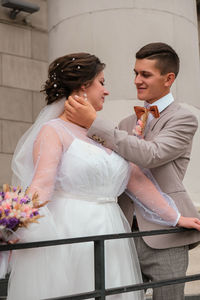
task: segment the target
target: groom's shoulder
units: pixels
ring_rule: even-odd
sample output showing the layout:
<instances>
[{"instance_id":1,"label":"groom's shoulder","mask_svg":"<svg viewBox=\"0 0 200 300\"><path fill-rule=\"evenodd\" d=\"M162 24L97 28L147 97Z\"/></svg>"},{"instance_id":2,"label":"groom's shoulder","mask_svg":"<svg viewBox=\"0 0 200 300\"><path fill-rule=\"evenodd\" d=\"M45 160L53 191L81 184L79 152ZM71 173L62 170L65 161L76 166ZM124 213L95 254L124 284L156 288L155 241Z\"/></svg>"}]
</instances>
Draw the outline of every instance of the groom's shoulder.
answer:
<instances>
[{"instance_id":1,"label":"groom's shoulder","mask_svg":"<svg viewBox=\"0 0 200 300\"><path fill-rule=\"evenodd\" d=\"M168 111L170 116L174 115L174 117L178 119L178 118L190 120L194 122L194 123L198 123L197 117L195 115L193 111L194 107L190 107L186 104L182 103L173 103L173 104L169 106L169 110Z\"/></svg>"}]
</instances>

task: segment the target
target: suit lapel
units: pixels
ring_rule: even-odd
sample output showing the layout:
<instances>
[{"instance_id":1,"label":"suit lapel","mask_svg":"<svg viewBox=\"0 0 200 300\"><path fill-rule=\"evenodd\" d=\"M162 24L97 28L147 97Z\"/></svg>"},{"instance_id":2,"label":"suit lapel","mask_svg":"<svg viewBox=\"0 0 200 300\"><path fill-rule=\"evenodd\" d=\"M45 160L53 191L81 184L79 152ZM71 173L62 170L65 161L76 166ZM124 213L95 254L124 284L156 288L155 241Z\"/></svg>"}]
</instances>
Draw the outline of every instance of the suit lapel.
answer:
<instances>
[{"instance_id":1,"label":"suit lapel","mask_svg":"<svg viewBox=\"0 0 200 300\"><path fill-rule=\"evenodd\" d=\"M145 138L149 136L155 127L155 126L158 122L162 122L163 118L163 116L164 116L169 113L172 113L172 111L177 110L178 106L174 102L172 103L160 113L160 117L158 118L154 118L149 125L149 127L147 129L145 136Z\"/></svg>"}]
</instances>

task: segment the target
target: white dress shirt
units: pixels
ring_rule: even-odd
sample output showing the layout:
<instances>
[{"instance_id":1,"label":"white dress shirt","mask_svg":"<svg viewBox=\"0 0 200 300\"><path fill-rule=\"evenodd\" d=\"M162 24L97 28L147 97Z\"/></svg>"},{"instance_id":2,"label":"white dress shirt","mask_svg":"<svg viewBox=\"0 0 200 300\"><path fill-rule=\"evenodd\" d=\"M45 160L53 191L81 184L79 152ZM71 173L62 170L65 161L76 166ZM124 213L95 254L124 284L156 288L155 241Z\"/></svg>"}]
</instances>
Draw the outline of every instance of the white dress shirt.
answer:
<instances>
[{"instance_id":1,"label":"white dress shirt","mask_svg":"<svg viewBox=\"0 0 200 300\"><path fill-rule=\"evenodd\" d=\"M149 108L152 106L156 105L158 107L159 113L160 113L174 101L174 98L172 94L170 93L168 93L168 94L156 101L150 104L149 103L145 101L144 103L144 107ZM146 125L146 129L147 129L150 123L154 118L154 116L150 113L149 113Z\"/></svg>"}]
</instances>

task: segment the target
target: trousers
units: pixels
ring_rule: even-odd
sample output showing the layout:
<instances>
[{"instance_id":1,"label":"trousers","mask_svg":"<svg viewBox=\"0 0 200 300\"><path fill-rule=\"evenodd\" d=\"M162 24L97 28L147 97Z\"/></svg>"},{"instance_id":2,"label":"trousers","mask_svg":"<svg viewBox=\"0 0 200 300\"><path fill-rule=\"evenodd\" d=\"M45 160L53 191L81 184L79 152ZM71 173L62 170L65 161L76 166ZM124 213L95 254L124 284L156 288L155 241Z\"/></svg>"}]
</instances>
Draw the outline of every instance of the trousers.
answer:
<instances>
[{"instance_id":1,"label":"trousers","mask_svg":"<svg viewBox=\"0 0 200 300\"><path fill-rule=\"evenodd\" d=\"M134 238L136 249L138 254L139 260L144 282L162 280L174 278L179 277L186 276L186 273L188 265L188 246L184 246L172 248L164 249L154 249L148 246L141 237ZM153 300L184 300L184 289L185 283L182 284L170 285L157 288L153 288Z\"/></svg>"}]
</instances>

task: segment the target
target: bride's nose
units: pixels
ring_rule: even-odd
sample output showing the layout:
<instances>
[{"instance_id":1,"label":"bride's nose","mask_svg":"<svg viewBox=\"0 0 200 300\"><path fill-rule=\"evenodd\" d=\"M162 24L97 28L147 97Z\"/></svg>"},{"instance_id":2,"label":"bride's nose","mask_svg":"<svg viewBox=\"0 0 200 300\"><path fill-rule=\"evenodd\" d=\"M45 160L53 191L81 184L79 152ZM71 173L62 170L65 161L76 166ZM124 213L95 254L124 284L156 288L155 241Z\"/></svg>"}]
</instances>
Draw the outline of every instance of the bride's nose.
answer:
<instances>
[{"instance_id":1,"label":"bride's nose","mask_svg":"<svg viewBox=\"0 0 200 300\"><path fill-rule=\"evenodd\" d=\"M109 95L109 94L108 90L104 89L104 94L105 96Z\"/></svg>"}]
</instances>

